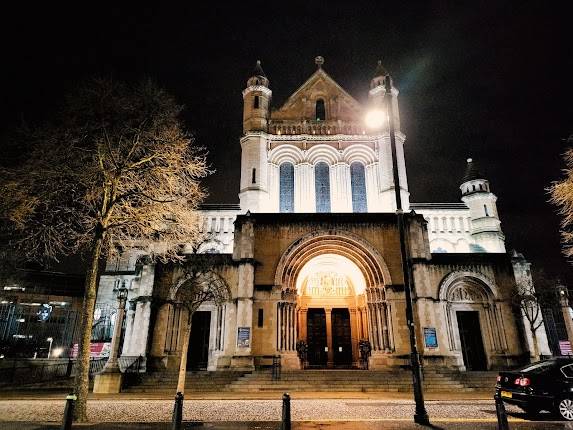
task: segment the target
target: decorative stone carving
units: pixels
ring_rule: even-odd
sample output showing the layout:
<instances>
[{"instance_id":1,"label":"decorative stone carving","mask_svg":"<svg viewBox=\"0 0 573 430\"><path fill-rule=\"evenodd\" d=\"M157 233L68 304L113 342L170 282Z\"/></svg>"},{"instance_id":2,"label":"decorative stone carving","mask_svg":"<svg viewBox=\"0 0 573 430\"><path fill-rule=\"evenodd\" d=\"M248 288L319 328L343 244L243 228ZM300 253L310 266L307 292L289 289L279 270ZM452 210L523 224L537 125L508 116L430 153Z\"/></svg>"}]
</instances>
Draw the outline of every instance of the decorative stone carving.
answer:
<instances>
[{"instance_id":1,"label":"decorative stone carving","mask_svg":"<svg viewBox=\"0 0 573 430\"><path fill-rule=\"evenodd\" d=\"M487 301L483 294L474 287L466 284L462 284L452 288L448 297L448 302L469 302L478 303L482 302Z\"/></svg>"}]
</instances>

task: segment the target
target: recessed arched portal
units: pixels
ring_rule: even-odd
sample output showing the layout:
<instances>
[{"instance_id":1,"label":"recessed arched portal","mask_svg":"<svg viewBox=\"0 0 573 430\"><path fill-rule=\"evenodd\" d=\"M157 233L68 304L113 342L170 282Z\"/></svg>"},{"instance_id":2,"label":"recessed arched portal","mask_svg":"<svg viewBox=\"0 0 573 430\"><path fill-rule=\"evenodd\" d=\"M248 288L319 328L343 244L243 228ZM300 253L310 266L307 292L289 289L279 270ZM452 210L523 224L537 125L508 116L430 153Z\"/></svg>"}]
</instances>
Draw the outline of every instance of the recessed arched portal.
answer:
<instances>
[{"instance_id":1,"label":"recessed arched portal","mask_svg":"<svg viewBox=\"0 0 573 430\"><path fill-rule=\"evenodd\" d=\"M306 342L308 347L307 364L311 367L354 367L359 365L359 341L368 339L374 352L389 352L393 349L391 315L389 305L386 301L384 285L391 283L389 272L384 260L374 247L361 237L346 231L329 230L312 232L293 242L284 253L278 265L275 277L275 285L280 285L282 292L277 311L277 351L287 354L295 349L298 341Z\"/></svg>"},{"instance_id":2,"label":"recessed arched portal","mask_svg":"<svg viewBox=\"0 0 573 430\"><path fill-rule=\"evenodd\" d=\"M361 314L366 304L365 294L366 288L366 281L359 267L347 257L337 254L325 253L312 258L302 267L296 278L298 319L298 331L301 339L308 343L307 359L309 367L355 367L359 360L358 345L359 340L368 338L368 329L362 325L363 318Z\"/></svg>"}]
</instances>

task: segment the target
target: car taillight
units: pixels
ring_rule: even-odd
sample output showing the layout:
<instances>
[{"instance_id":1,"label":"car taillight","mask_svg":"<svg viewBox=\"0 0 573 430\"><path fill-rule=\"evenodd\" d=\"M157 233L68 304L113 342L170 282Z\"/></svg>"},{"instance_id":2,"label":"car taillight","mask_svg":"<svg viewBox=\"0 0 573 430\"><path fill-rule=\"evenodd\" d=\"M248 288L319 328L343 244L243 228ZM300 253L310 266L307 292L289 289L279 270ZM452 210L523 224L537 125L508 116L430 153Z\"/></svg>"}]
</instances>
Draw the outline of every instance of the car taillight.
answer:
<instances>
[{"instance_id":1,"label":"car taillight","mask_svg":"<svg viewBox=\"0 0 573 430\"><path fill-rule=\"evenodd\" d=\"M516 378L514 382L515 385L520 385L520 379L522 378Z\"/></svg>"},{"instance_id":2,"label":"car taillight","mask_svg":"<svg viewBox=\"0 0 573 430\"><path fill-rule=\"evenodd\" d=\"M519 383L519 385L523 387L525 386L529 386L531 383L530 379L528 378L520 378Z\"/></svg>"},{"instance_id":3,"label":"car taillight","mask_svg":"<svg viewBox=\"0 0 573 430\"><path fill-rule=\"evenodd\" d=\"M499 374L497 377L497 382L500 382L502 378Z\"/></svg>"}]
</instances>

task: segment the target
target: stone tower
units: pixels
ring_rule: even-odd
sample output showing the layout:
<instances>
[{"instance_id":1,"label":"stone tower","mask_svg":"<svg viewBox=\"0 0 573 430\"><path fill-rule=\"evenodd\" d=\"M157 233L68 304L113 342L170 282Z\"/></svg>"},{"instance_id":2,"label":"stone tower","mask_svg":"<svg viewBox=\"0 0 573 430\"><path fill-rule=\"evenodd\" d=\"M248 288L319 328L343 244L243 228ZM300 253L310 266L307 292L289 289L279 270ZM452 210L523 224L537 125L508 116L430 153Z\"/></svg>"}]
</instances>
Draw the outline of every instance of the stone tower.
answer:
<instances>
[{"instance_id":1,"label":"stone tower","mask_svg":"<svg viewBox=\"0 0 573 430\"><path fill-rule=\"evenodd\" d=\"M471 224L471 235L475 242L473 246L477 248L474 251L482 252L505 253L504 236L501 229L501 223L498 213L496 204L497 198L491 191L489 182L479 170L475 162L470 157L467 161L466 171L460 187L462 194L462 201L470 208Z\"/></svg>"},{"instance_id":2,"label":"stone tower","mask_svg":"<svg viewBox=\"0 0 573 430\"><path fill-rule=\"evenodd\" d=\"M245 211L249 210L255 212L263 211L264 202L268 200L266 132L268 131L268 124L272 92L269 88L269 81L261 66L261 62L257 61L253 74L247 81L247 87L242 91L244 105L243 110L243 136L241 140L242 155L241 159L240 202L241 209Z\"/></svg>"},{"instance_id":3,"label":"stone tower","mask_svg":"<svg viewBox=\"0 0 573 430\"><path fill-rule=\"evenodd\" d=\"M395 201L393 176L392 171L390 135L387 121L379 128L371 131L380 133L380 152L379 156L380 162L383 166L381 177L380 192L381 206L386 211L394 211L396 207ZM404 210L409 209L409 196L404 151L404 144L406 137L401 131L400 126L400 118L398 102L398 96L399 92L390 81L396 140L397 159L401 190L401 197ZM377 66L370 84L369 97L369 105L368 109L379 111L387 116L385 101L386 89L386 79L392 79L379 60Z\"/></svg>"}]
</instances>

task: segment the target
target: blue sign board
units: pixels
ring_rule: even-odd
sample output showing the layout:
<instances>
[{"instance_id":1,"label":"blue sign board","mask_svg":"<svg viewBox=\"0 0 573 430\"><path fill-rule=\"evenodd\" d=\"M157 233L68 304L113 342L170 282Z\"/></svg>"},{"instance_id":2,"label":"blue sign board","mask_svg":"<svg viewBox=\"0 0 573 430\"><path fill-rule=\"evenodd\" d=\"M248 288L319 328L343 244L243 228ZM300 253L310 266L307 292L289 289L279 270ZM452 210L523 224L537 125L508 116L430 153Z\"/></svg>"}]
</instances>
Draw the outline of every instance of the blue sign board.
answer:
<instances>
[{"instance_id":1,"label":"blue sign board","mask_svg":"<svg viewBox=\"0 0 573 430\"><path fill-rule=\"evenodd\" d=\"M426 348L437 348L438 344L436 330L434 327L424 327L424 339Z\"/></svg>"}]
</instances>

